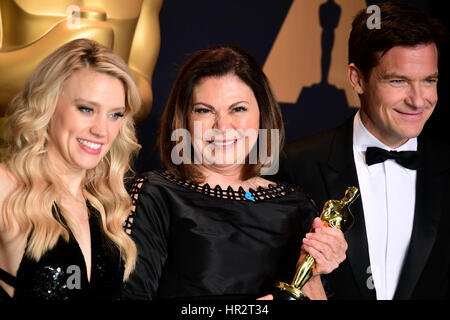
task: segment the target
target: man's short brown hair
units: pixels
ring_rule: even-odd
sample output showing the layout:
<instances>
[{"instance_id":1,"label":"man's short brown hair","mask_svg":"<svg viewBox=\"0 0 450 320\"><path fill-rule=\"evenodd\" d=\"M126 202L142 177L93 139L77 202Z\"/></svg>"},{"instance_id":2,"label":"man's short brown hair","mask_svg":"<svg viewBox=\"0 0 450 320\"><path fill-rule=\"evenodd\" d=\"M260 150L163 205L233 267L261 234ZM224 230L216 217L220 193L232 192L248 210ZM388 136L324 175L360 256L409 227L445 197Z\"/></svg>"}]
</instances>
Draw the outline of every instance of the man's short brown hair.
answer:
<instances>
[{"instance_id":1,"label":"man's short brown hair","mask_svg":"<svg viewBox=\"0 0 450 320\"><path fill-rule=\"evenodd\" d=\"M363 74L367 82L373 68L377 66L380 58L388 51L394 47L399 46L414 46L433 43L436 44L439 53L442 46L447 40L447 32L444 26L436 19L432 17L426 12L410 4L394 2L387 2L378 5L381 15L381 21L380 28L376 28L368 29L367 20L371 17L372 13L367 13L366 9L361 10L354 19L348 45L348 63L353 63Z\"/></svg>"}]
</instances>

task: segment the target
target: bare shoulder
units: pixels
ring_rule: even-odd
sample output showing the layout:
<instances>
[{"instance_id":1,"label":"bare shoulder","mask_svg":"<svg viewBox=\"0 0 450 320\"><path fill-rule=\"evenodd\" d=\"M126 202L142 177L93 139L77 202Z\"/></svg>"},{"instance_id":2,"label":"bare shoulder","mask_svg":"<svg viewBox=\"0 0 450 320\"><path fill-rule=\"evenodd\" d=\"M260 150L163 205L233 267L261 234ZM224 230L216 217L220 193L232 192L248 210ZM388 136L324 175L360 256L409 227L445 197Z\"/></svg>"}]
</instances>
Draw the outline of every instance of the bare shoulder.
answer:
<instances>
[{"instance_id":1,"label":"bare shoulder","mask_svg":"<svg viewBox=\"0 0 450 320\"><path fill-rule=\"evenodd\" d=\"M4 245L5 241L9 241L17 237L20 233L16 221L12 221L12 225L6 231L4 223L5 221L3 218L3 207L5 200L15 189L17 185L16 181L11 173L6 166L2 163L0 163L0 225L0 245Z\"/></svg>"},{"instance_id":2,"label":"bare shoulder","mask_svg":"<svg viewBox=\"0 0 450 320\"><path fill-rule=\"evenodd\" d=\"M2 163L0 163L0 217L2 217L3 213L3 205L5 200L11 193L16 188L17 184L11 173L6 166ZM0 230L4 231L3 220L4 219L0 219Z\"/></svg>"},{"instance_id":3,"label":"bare shoulder","mask_svg":"<svg viewBox=\"0 0 450 320\"><path fill-rule=\"evenodd\" d=\"M20 230L19 226L15 220L10 220L11 224L7 226L5 224L3 206L4 206L4 202L8 195L16 188L17 184L11 173L3 163L0 163L0 268L13 275L16 274L26 246L26 238ZM0 286L7 291L8 294L12 295L14 290L13 288L0 281Z\"/></svg>"},{"instance_id":4,"label":"bare shoulder","mask_svg":"<svg viewBox=\"0 0 450 320\"><path fill-rule=\"evenodd\" d=\"M16 183L11 173L4 163L0 163L0 191L1 189L0 196L0 205L2 205L4 199L13 191L17 184Z\"/></svg>"}]
</instances>

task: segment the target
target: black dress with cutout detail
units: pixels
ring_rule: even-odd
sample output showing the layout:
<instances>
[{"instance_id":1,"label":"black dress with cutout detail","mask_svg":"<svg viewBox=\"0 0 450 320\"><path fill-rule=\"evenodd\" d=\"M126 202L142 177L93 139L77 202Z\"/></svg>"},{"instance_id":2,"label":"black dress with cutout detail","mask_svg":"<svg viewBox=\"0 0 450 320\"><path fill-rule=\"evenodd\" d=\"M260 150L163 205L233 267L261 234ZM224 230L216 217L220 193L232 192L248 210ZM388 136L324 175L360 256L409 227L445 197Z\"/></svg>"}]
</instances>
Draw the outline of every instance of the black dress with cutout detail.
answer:
<instances>
[{"instance_id":1,"label":"black dress with cutout detail","mask_svg":"<svg viewBox=\"0 0 450 320\"><path fill-rule=\"evenodd\" d=\"M208 185L200 185L177 178L162 170L149 172L139 177L131 184L130 191L136 208L127 221L126 228L136 243L138 250L138 258L135 270L125 284L123 299L253 299L271 293L276 280L290 282L293 277L303 238L310 229L312 221L318 214L311 200L300 189L281 183L246 191L242 187L235 191L230 187L225 191L219 186L212 188Z\"/></svg>"}]
</instances>

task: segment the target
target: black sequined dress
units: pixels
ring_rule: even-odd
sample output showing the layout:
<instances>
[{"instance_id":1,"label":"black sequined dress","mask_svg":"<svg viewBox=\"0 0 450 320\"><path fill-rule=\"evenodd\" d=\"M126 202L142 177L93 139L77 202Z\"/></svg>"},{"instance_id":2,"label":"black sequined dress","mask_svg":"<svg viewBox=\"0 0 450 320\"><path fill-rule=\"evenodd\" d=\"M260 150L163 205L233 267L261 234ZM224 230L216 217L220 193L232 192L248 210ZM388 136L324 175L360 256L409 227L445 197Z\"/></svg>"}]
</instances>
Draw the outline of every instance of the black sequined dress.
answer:
<instances>
[{"instance_id":1,"label":"black sequined dress","mask_svg":"<svg viewBox=\"0 0 450 320\"><path fill-rule=\"evenodd\" d=\"M241 188L234 190L230 187L226 191L219 187L211 188L207 184L202 186L179 179L163 171L150 172L139 178L131 185L131 193L135 203L134 213L129 217L127 226L138 248L138 259L136 268L125 285L123 299L253 299L271 293L276 281L292 281L300 251L302 239L310 229L312 221L318 214L312 201L299 189L282 183L246 192Z\"/></svg>"},{"instance_id":2,"label":"black sequined dress","mask_svg":"<svg viewBox=\"0 0 450 320\"><path fill-rule=\"evenodd\" d=\"M15 290L12 299L0 286L0 300L73 300L96 299L119 299L121 294L124 268L118 249L105 234L102 227L101 217L98 211L87 202L90 215L89 219L91 240L91 274L90 281L88 281L86 265L83 254L73 234L69 231L69 241L60 238L55 246L44 254L38 262L24 254L18 270L15 278L0 268L0 279L13 286Z\"/></svg>"}]
</instances>

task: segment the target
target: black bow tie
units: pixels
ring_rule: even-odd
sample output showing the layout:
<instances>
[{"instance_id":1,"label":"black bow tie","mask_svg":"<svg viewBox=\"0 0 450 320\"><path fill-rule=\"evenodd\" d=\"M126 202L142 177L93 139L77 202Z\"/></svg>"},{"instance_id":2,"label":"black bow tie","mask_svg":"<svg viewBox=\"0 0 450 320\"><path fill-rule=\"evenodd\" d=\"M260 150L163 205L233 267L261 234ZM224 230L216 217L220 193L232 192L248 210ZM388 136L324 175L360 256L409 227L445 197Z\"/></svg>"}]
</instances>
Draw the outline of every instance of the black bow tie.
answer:
<instances>
[{"instance_id":1,"label":"black bow tie","mask_svg":"<svg viewBox=\"0 0 450 320\"><path fill-rule=\"evenodd\" d=\"M389 151L376 147L368 147L366 150L366 162L369 166L374 164L383 162L388 159L393 159L399 164L408 169L417 170L419 166L419 155L417 151Z\"/></svg>"}]
</instances>

